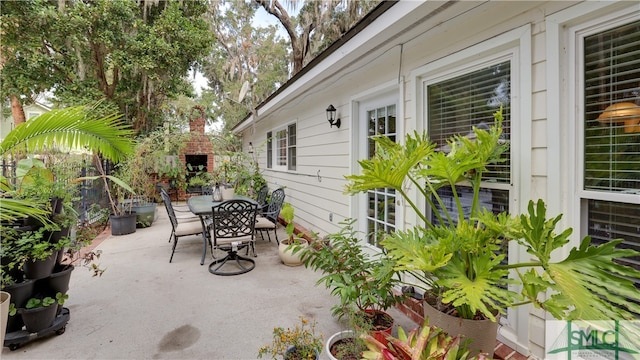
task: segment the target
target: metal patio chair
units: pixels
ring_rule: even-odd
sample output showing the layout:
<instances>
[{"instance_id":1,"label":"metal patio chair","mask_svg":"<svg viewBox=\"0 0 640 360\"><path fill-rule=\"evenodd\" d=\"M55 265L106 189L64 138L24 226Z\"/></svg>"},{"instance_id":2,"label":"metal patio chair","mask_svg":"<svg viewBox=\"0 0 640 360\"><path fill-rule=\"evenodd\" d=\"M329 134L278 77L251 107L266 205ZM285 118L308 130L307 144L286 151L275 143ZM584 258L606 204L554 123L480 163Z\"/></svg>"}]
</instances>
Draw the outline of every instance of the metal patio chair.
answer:
<instances>
[{"instance_id":1,"label":"metal patio chair","mask_svg":"<svg viewBox=\"0 0 640 360\"><path fill-rule=\"evenodd\" d=\"M262 215L257 217L255 227L256 231L260 231L263 240L263 232L266 232L270 241L271 241L269 231L273 229L275 240L279 246L279 242L276 231L280 212L284 203L285 195L283 187L273 191L268 205L265 211L263 211Z\"/></svg>"},{"instance_id":2,"label":"metal patio chair","mask_svg":"<svg viewBox=\"0 0 640 360\"><path fill-rule=\"evenodd\" d=\"M210 227L213 241L213 248L227 252L226 256L212 262L209 266L209 270L212 274L225 276L242 274L251 271L255 266L255 260L238 254L239 250L246 249L246 255L252 250L254 257L257 256L255 251L254 236L256 220L256 214L258 209L256 204L245 200L229 200L223 202L219 205L212 207L212 222Z\"/></svg>"}]
</instances>

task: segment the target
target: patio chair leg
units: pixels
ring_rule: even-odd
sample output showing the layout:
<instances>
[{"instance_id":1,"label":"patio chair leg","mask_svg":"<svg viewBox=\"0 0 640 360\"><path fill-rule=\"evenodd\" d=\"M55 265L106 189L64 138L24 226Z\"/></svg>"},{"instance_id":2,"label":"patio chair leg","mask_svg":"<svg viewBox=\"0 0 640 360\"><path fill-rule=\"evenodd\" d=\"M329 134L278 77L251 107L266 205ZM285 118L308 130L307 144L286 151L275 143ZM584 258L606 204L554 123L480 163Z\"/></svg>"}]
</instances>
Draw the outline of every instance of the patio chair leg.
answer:
<instances>
[{"instance_id":1,"label":"patio chair leg","mask_svg":"<svg viewBox=\"0 0 640 360\"><path fill-rule=\"evenodd\" d=\"M177 246L178 239L177 236L174 240L174 242L172 248L172 252L170 258L170 262L169 260L170 264L172 262L172 258L173 258L176 246Z\"/></svg>"}]
</instances>

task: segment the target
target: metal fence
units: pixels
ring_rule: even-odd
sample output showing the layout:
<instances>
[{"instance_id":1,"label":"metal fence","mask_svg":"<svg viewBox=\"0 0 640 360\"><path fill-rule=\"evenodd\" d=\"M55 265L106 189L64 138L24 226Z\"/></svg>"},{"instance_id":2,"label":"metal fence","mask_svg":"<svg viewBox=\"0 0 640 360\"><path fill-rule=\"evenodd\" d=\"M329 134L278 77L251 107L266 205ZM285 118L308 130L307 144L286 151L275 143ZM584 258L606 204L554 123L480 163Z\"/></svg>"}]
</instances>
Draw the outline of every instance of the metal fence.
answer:
<instances>
[{"instance_id":1,"label":"metal fence","mask_svg":"<svg viewBox=\"0 0 640 360\"><path fill-rule=\"evenodd\" d=\"M86 180L78 182L75 186L79 196L74 202L74 208L79 215L79 223L92 223L99 220L105 212L101 210L109 207L108 197L104 185L104 181L97 181ZM90 161L84 160L80 163L56 165L63 168L56 177L56 181L62 182L68 184L81 177L100 175L98 170ZM5 177L10 184L16 185L16 161L3 159L0 165L1 174ZM106 160L102 160L102 166L106 174L110 174L113 168L112 163Z\"/></svg>"}]
</instances>

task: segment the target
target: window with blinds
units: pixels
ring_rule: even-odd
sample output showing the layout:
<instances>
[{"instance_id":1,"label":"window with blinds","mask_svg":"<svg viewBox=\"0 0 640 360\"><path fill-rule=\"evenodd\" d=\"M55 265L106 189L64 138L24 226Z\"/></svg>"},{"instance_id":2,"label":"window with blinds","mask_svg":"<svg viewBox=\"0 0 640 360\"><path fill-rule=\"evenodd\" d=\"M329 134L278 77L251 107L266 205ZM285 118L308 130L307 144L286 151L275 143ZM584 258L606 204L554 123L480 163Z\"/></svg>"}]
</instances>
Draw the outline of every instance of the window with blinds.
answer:
<instances>
[{"instance_id":1,"label":"window with blinds","mask_svg":"<svg viewBox=\"0 0 640 360\"><path fill-rule=\"evenodd\" d=\"M287 166L287 130L283 129L276 133L276 164L279 166Z\"/></svg>"},{"instance_id":2,"label":"window with blinds","mask_svg":"<svg viewBox=\"0 0 640 360\"><path fill-rule=\"evenodd\" d=\"M440 82L427 85L426 91L428 108L427 112L428 120L428 133L431 140L437 144L437 149L441 151L450 151L446 141L453 135L471 136L473 127L487 130L494 121L493 114L503 106L503 137L506 142L510 141L510 122L511 117L510 104L511 66L510 61L506 61ZM509 211L509 188L496 188L496 184L504 184L509 185L511 181L511 172L510 151L508 150L503 154L505 161L498 164L491 164L484 176L483 188L480 195L481 206L497 213L503 211ZM450 214L455 215L453 193L450 188L439 189L439 194L447 206L450 201ZM473 194L470 188L467 192L464 187L458 186L463 208L467 201L470 209ZM431 211L431 221L437 224L437 216Z\"/></svg>"},{"instance_id":3,"label":"window with blinds","mask_svg":"<svg viewBox=\"0 0 640 360\"><path fill-rule=\"evenodd\" d=\"M287 148L288 166L288 170L296 170L296 125L292 124L288 126L288 141Z\"/></svg>"},{"instance_id":4,"label":"window with blinds","mask_svg":"<svg viewBox=\"0 0 640 360\"><path fill-rule=\"evenodd\" d=\"M585 116L586 120L584 148L584 190L640 193L640 20L602 33L589 36L584 39Z\"/></svg>"},{"instance_id":5,"label":"window with blinds","mask_svg":"<svg viewBox=\"0 0 640 360\"><path fill-rule=\"evenodd\" d=\"M510 141L510 126L511 118L510 104L511 68L510 61L505 61L473 72L434 84L428 85L426 90L428 109L428 132L430 139L438 145L438 150L447 151L447 140L454 135L473 135L472 127L487 129L494 121L493 114L503 106L503 136L505 141ZM485 181L509 183L511 178L510 150L503 154L505 161L498 164L491 165L485 175Z\"/></svg>"},{"instance_id":6,"label":"window with blinds","mask_svg":"<svg viewBox=\"0 0 640 360\"><path fill-rule=\"evenodd\" d=\"M640 250L640 206L638 202L640 195L640 20L592 35L583 38L584 117L584 147L582 211L586 213L586 230L596 244L616 239L623 239L622 247ZM614 201L603 201L602 192L619 194ZM640 270L640 259L623 259L628 264ZM640 279L634 279L639 289Z\"/></svg>"},{"instance_id":7,"label":"window with blinds","mask_svg":"<svg viewBox=\"0 0 640 360\"><path fill-rule=\"evenodd\" d=\"M284 171L289 170L291 171L296 170L297 162L296 136L297 138L296 123L287 125L286 127L276 130L267 132L267 168L271 168Z\"/></svg>"},{"instance_id":8,"label":"window with blinds","mask_svg":"<svg viewBox=\"0 0 640 360\"><path fill-rule=\"evenodd\" d=\"M272 132L267 132L267 141L266 148L267 146L266 152L267 168L273 168L273 141Z\"/></svg>"}]
</instances>

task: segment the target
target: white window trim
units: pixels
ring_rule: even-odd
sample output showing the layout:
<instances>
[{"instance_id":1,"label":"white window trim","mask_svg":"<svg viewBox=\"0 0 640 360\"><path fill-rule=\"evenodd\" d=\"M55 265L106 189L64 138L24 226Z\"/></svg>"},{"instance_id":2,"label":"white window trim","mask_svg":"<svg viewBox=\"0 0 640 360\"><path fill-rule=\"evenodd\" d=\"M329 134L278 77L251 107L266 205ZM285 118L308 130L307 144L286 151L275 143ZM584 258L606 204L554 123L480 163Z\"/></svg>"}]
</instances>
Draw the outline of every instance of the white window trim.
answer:
<instances>
[{"instance_id":1,"label":"white window trim","mask_svg":"<svg viewBox=\"0 0 640 360\"><path fill-rule=\"evenodd\" d=\"M509 58L511 62L511 75L513 80L511 86L511 143L516 145L511 147L512 184L495 184L495 188L506 188L510 190L509 208L513 214L526 213L528 200L531 196L532 179L531 166L531 144L532 122L531 116L532 72L531 56L532 40L531 25L527 24L460 51L416 69L410 73L414 95L416 127L419 131L427 128L425 93L424 89L428 83L432 83L472 71ZM528 353L529 333L528 325L529 310L526 306L508 310L508 326L500 326L498 339L521 353ZM524 261L529 257L522 247L510 246L508 257L515 262ZM418 197L415 203L421 208L426 208L426 201Z\"/></svg>"},{"instance_id":2,"label":"white window trim","mask_svg":"<svg viewBox=\"0 0 640 360\"><path fill-rule=\"evenodd\" d=\"M360 93L356 94L350 99L351 109L351 119L354 119L350 125L351 148L350 155L350 173L357 174L361 172L358 162L362 153L366 153L366 149L367 143L360 138L363 130L362 114L366 114L367 110L375 108L374 104L380 106L385 106L392 103L396 104L396 132L398 142L403 142L405 133L404 128L403 99L403 93L400 81L393 80L384 83ZM361 215L366 207L365 201L363 201L363 194L349 197L350 214L353 219L364 219ZM400 229L404 228L404 203L399 196L396 199L396 228ZM380 252L380 249L368 243L365 239L361 239L361 244L375 252ZM356 224L358 230L366 234L366 221L358 221Z\"/></svg>"},{"instance_id":3,"label":"white window trim","mask_svg":"<svg viewBox=\"0 0 640 360\"><path fill-rule=\"evenodd\" d=\"M600 32L637 19L640 14L637 4L631 5L627 2L586 2L546 17L546 35L548 62L547 73L548 99L560 99L559 103L554 101L548 101L547 109L548 161L549 170L548 185L548 214L564 213L559 227L571 227L578 230L573 232L570 245L578 246L582 235L586 233L583 208L581 202L585 199L593 199L640 204L640 195L609 193L584 190L582 174L584 155L582 151L584 126L582 119L584 118L582 105L583 87L580 82L583 75L581 71L583 60L579 52L582 45L576 41L578 36ZM558 255L566 256L570 248L558 249Z\"/></svg>"},{"instance_id":4,"label":"white window trim","mask_svg":"<svg viewBox=\"0 0 640 360\"><path fill-rule=\"evenodd\" d=\"M296 138L298 135L298 126L297 121L292 121L286 123L281 126L271 129L266 132L272 132L272 138L271 142L272 148L272 166L269 170L285 172L295 173L297 170L288 170L290 160L289 155L288 130L289 126L294 125L296 126ZM286 165L278 165L278 158L279 154L278 151L277 136L278 132L284 130L287 134L286 138L287 144L285 148L286 160ZM296 150L296 164L297 162L298 155Z\"/></svg>"}]
</instances>

